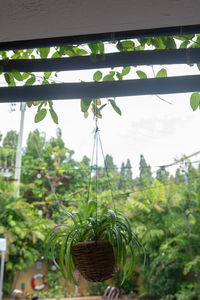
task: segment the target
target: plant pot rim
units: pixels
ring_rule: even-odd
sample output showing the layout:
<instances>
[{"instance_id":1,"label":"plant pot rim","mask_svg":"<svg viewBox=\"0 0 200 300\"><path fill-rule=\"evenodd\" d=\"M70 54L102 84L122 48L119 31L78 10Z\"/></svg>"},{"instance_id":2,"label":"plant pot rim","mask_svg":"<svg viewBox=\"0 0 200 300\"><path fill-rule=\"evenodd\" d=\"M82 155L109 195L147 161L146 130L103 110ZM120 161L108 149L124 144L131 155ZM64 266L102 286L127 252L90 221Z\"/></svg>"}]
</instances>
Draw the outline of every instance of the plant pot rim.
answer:
<instances>
[{"instance_id":1,"label":"plant pot rim","mask_svg":"<svg viewBox=\"0 0 200 300\"><path fill-rule=\"evenodd\" d=\"M95 240L97 241L93 240L91 241L77 242L73 244L73 246L77 245L92 244L90 245L95 244L110 244L112 246L110 242L108 241L110 240Z\"/></svg>"}]
</instances>

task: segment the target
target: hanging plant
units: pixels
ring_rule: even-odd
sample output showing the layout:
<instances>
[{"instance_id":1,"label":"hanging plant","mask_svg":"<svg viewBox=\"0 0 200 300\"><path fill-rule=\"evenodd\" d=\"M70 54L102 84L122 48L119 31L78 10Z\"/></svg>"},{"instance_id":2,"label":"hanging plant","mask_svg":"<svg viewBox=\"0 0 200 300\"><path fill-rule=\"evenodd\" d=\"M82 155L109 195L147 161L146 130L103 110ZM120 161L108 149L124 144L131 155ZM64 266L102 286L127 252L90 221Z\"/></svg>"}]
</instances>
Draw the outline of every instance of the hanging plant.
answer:
<instances>
[{"instance_id":1,"label":"hanging plant","mask_svg":"<svg viewBox=\"0 0 200 300\"><path fill-rule=\"evenodd\" d=\"M131 228L130 222L126 216L120 212L116 211L113 198L114 210L108 209L99 213L97 198L98 188L98 142L100 145L106 170L107 169L98 127L97 126L97 100L94 107L96 114L95 122L96 124L94 138L92 165L95 152L96 153L95 196L95 201L89 201L90 186L91 180L89 180L88 195L88 200L82 203L83 209L76 213L70 213L60 206L62 210L67 216L64 222L58 225L50 231L46 238L45 242L47 251L50 250L55 263L56 263L57 251L58 246L60 247L59 252L59 266L64 277L66 276L77 285L78 283L74 275L75 268L89 281L97 282L107 280L113 276L117 267L122 266L123 270L123 280L132 273L134 267L135 255L135 246L140 245L136 237ZM130 252L131 262L127 263L127 252L128 248Z\"/></svg>"},{"instance_id":2,"label":"hanging plant","mask_svg":"<svg viewBox=\"0 0 200 300\"><path fill-rule=\"evenodd\" d=\"M76 284L78 283L74 275L74 270L78 269L81 274L89 281L104 281L113 276L117 267L122 266L123 270L123 280L131 274L134 268L135 256L135 248L140 245L136 237L131 228L130 223L126 216L120 212L108 209L107 211L104 210L101 214L97 214L94 208L97 204L93 201L91 201L85 205L84 214L76 213L70 213L61 207L63 212L68 216L62 224L56 225L48 234L45 240L46 251L50 251L55 264L56 262L56 258L59 257L59 267L64 277L68 276L68 278ZM127 256L128 248L130 252L131 263L127 263ZM59 245L59 251L57 252L58 247Z\"/></svg>"}]
</instances>

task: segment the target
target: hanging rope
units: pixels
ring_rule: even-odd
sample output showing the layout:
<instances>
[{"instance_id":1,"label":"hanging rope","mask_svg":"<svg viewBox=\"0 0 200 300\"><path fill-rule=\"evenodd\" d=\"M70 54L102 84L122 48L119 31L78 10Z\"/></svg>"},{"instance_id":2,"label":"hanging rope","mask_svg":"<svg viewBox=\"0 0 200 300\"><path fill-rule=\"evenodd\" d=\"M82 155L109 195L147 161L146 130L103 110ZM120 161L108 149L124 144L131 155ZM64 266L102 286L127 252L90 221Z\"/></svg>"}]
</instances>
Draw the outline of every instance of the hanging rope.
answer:
<instances>
[{"instance_id":1,"label":"hanging rope","mask_svg":"<svg viewBox=\"0 0 200 300\"><path fill-rule=\"evenodd\" d=\"M95 192L96 196L95 194L96 206L96 222L97 224L97 220L98 212L97 214L98 208L98 201L97 196L98 198L97 194L98 196L98 138L99 132L98 132L99 130L97 126L97 120L96 122L96 126L95 130L96 134L96 185Z\"/></svg>"},{"instance_id":2,"label":"hanging rope","mask_svg":"<svg viewBox=\"0 0 200 300\"><path fill-rule=\"evenodd\" d=\"M93 165L94 157L94 152L96 157L95 176L95 194L96 214L96 221L97 223L98 213L98 163L99 145L100 145L102 155L104 164L104 167L106 172L106 176L109 178L110 178L108 170L106 163L105 157L101 140L99 130L100 132L98 125L98 116L97 118L98 110L97 105L97 101L96 99L93 107L94 111L95 128L94 133L94 141L92 155L91 166ZM92 173L92 167L91 170L89 181L88 192L87 202L89 201ZM112 186L110 186L111 197L113 205L114 210L116 211L116 208L113 195Z\"/></svg>"},{"instance_id":3,"label":"hanging rope","mask_svg":"<svg viewBox=\"0 0 200 300\"><path fill-rule=\"evenodd\" d=\"M96 130L95 132L93 145L92 156L90 166L91 171L90 174L88 185L88 192L86 201L88 202L89 201L90 193L91 182L92 174L92 169L94 157L95 148L96 136Z\"/></svg>"},{"instance_id":4,"label":"hanging rope","mask_svg":"<svg viewBox=\"0 0 200 300\"><path fill-rule=\"evenodd\" d=\"M100 133L99 135L99 141L102 154L104 163L104 165L106 172L107 177L110 178L108 170L106 163L105 157L102 144L100 136ZM110 185L111 198L113 205L113 207L116 213L116 208L114 199L113 195L112 186ZM110 184L110 181L109 182Z\"/></svg>"}]
</instances>

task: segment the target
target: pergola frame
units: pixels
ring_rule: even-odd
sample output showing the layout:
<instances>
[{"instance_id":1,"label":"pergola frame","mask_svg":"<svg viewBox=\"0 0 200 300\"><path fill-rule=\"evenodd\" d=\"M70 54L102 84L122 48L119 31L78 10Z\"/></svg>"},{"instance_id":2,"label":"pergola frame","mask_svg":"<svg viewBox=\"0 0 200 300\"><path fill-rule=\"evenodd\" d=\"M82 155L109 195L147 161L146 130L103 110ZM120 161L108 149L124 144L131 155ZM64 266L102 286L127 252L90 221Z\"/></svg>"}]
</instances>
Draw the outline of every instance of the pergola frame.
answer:
<instances>
[{"instance_id":1,"label":"pergola frame","mask_svg":"<svg viewBox=\"0 0 200 300\"><path fill-rule=\"evenodd\" d=\"M200 75L194 75L190 76L180 76L165 78L157 78L98 82L64 83L14 87L4 87L0 88L0 102L15 102L66 99L79 99L98 98L117 97L141 95L180 93L191 92L195 92L200 90ZM5 72L11 72L15 70L23 72L71 71L76 70L110 68L122 66L154 65L169 64L189 64L200 63L200 48L187 48L188 49L152 50L113 53L102 55L95 55L92 60L90 56L80 56L68 58L24 60L12 60L0 61L0 68ZM64 37L52 39L0 43L0 50L11 50L23 48L42 47L56 46L72 44L77 42L88 43L96 42L101 40L105 41L118 40L130 38L148 37L164 35L180 35L196 33L200 30L200 24L193 26L189 26L158 29L152 29L144 31L132 31L73 37Z\"/></svg>"}]
</instances>

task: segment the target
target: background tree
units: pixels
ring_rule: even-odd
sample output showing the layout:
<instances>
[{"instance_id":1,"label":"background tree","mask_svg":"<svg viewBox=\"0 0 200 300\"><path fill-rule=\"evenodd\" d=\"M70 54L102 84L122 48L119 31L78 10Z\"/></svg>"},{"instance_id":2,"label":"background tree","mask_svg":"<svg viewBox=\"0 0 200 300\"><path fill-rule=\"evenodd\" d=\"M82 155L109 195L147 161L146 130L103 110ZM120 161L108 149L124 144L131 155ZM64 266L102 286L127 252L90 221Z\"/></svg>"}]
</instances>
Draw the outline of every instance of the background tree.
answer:
<instances>
[{"instance_id":1,"label":"background tree","mask_svg":"<svg viewBox=\"0 0 200 300\"><path fill-rule=\"evenodd\" d=\"M140 184L142 187L146 187L151 185L152 181L152 177L151 168L149 165L147 165L146 161L143 155L141 153L140 157L139 168L140 172L139 176L140 180Z\"/></svg>"},{"instance_id":2,"label":"background tree","mask_svg":"<svg viewBox=\"0 0 200 300\"><path fill-rule=\"evenodd\" d=\"M167 184L169 180L169 172L165 169L167 168L161 167L156 173L156 179L164 184Z\"/></svg>"},{"instance_id":3,"label":"background tree","mask_svg":"<svg viewBox=\"0 0 200 300\"><path fill-rule=\"evenodd\" d=\"M126 173L126 177L125 175L126 183L126 188L131 190L133 187L133 183L132 172L132 168L131 164L130 159L127 159L126 166L125 165Z\"/></svg>"},{"instance_id":4,"label":"background tree","mask_svg":"<svg viewBox=\"0 0 200 300\"><path fill-rule=\"evenodd\" d=\"M6 135L3 140L3 147L7 148L16 149L17 147L18 135L16 131L12 130L10 132L9 130L6 134Z\"/></svg>"}]
</instances>

